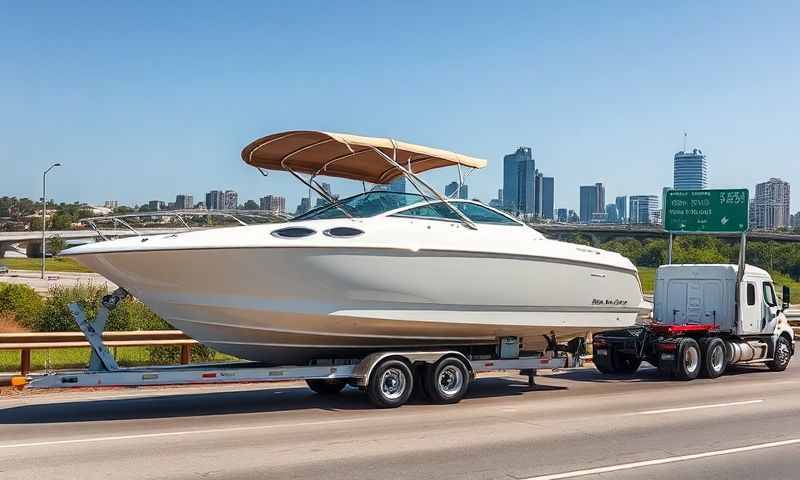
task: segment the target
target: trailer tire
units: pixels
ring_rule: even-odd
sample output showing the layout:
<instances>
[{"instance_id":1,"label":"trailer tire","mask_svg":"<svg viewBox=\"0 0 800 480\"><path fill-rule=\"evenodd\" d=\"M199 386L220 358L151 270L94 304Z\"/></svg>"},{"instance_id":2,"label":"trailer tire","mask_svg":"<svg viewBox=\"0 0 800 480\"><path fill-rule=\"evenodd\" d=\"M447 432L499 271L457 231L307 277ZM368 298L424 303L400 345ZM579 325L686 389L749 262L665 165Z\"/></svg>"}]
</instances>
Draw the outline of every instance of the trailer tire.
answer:
<instances>
[{"instance_id":1,"label":"trailer tire","mask_svg":"<svg viewBox=\"0 0 800 480\"><path fill-rule=\"evenodd\" d=\"M792 353L792 346L790 341L784 336L779 336L775 345L775 350L773 356L773 361L767 362L767 367L772 371L780 372L786 369L791 359Z\"/></svg>"},{"instance_id":2,"label":"trailer tire","mask_svg":"<svg viewBox=\"0 0 800 480\"><path fill-rule=\"evenodd\" d=\"M466 366L460 359L453 357L448 357L439 361L426 369L424 382L427 395L431 402L437 404L449 404L458 403L466 393L469 387L470 379L469 372Z\"/></svg>"},{"instance_id":3,"label":"trailer tire","mask_svg":"<svg viewBox=\"0 0 800 480\"><path fill-rule=\"evenodd\" d=\"M345 380L333 379L308 379L306 382L308 387L317 394L326 395L331 395L340 393L345 388L346 384Z\"/></svg>"},{"instance_id":4,"label":"trailer tire","mask_svg":"<svg viewBox=\"0 0 800 480\"><path fill-rule=\"evenodd\" d=\"M702 356L700 347L697 341L691 338L683 338L678 345L674 371L677 378L684 381L692 380L698 377L701 369L702 361Z\"/></svg>"},{"instance_id":5,"label":"trailer tire","mask_svg":"<svg viewBox=\"0 0 800 480\"><path fill-rule=\"evenodd\" d=\"M702 354L701 370L700 375L705 378L715 379L721 376L727 370L727 351L723 340L716 337L702 339L700 343Z\"/></svg>"},{"instance_id":6,"label":"trailer tire","mask_svg":"<svg viewBox=\"0 0 800 480\"><path fill-rule=\"evenodd\" d=\"M414 377L411 370L407 364L401 360L389 358L378 364L372 371L367 389L368 398L373 405L379 408L396 408L406 403L412 394L414 383Z\"/></svg>"}]
</instances>

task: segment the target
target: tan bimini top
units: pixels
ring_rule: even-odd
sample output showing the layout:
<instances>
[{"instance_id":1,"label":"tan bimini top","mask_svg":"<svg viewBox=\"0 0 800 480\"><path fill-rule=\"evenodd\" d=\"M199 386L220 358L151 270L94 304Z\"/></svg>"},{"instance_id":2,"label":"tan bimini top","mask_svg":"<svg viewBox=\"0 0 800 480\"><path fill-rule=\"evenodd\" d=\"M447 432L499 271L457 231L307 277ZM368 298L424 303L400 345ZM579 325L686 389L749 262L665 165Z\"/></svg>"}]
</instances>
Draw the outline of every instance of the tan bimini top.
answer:
<instances>
[{"instance_id":1,"label":"tan bimini top","mask_svg":"<svg viewBox=\"0 0 800 480\"><path fill-rule=\"evenodd\" d=\"M377 151L396 161L405 168L410 167L414 174L441 167L459 165L471 168L484 168L487 161L443 150L416 145L389 139L316 131L289 131L274 134L255 140L244 148L241 155L244 161L254 167L273 170L290 170L299 173L337 177L364 181L375 184L386 184L403 174Z\"/></svg>"}]
</instances>

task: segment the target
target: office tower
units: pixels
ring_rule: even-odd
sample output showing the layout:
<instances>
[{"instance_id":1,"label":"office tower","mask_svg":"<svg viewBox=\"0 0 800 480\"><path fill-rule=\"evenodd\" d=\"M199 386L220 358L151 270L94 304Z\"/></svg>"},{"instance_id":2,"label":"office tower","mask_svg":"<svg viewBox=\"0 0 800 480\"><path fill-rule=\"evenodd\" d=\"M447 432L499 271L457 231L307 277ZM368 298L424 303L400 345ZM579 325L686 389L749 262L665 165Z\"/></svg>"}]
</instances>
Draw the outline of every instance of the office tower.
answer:
<instances>
[{"instance_id":1,"label":"office tower","mask_svg":"<svg viewBox=\"0 0 800 480\"><path fill-rule=\"evenodd\" d=\"M635 195L629 197L629 223L634 224L654 224L658 223L659 217L659 199L657 195Z\"/></svg>"},{"instance_id":2,"label":"office tower","mask_svg":"<svg viewBox=\"0 0 800 480\"><path fill-rule=\"evenodd\" d=\"M628 215L627 210L627 196L616 196L615 202L617 213L618 223L626 223Z\"/></svg>"},{"instance_id":3,"label":"office tower","mask_svg":"<svg viewBox=\"0 0 800 480\"><path fill-rule=\"evenodd\" d=\"M693 149L692 152L679 151L674 156L674 174L673 187L677 190L698 190L707 188L707 167L706 156L698 149Z\"/></svg>"},{"instance_id":4,"label":"office tower","mask_svg":"<svg viewBox=\"0 0 800 480\"><path fill-rule=\"evenodd\" d=\"M790 184L778 178L771 178L767 181L756 185L755 194L750 206L751 222L753 228L766 229L776 229L790 226Z\"/></svg>"},{"instance_id":5,"label":"office tower","mask_svg":"<svg viewBox=\"0 0 800 480\"><path fill-rule=\"evenodd\" d=\"M599 182L592 185L584 186L580 186L580 195L579 218L582 223L592 223L593 214L598 213L605 214L605 190L603 184Z\"/></svg>"}]
</instances>

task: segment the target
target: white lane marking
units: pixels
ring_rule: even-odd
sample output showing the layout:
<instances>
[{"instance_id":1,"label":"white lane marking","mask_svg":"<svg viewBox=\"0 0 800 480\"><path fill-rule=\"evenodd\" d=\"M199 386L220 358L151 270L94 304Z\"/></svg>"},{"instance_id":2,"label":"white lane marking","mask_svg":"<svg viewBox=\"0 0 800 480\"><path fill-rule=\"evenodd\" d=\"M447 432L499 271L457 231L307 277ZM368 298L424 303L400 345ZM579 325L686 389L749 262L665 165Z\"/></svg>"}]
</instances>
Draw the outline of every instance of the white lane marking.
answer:
<instances>
[{"instance_id":1,"label":"white lane marking","mask_svg":"<svg viewBox=\"0 0 800 480\"><path fill-rule=\"evenodd\" d=\"M206 434L237 432L263 430L288 427L297 427L329 425L368 420L375 420L375 417L358 418L310 422L305 422L286 424L251 426L196 430L177 431L143 434L139 434L84 438L10 444L0 444L0 449L8 449L71 444L76 444L126 440L171 437Z\"/></svg>"},{"instance_id":2,"label":"white lane marking","mask_svg":"<svg viewBox=\"0 0 800 480\"><path fill-rule=\"evenodd\" d=\"M779 447L800 444L800 438L789 440L760 444L722 450L679 456L609 466L575 471L531 477L526 478L521 480L555 480L566 479L599 474L667 464L725 455Z\"/></svg>"},{"instance_id":3,"label":"white lane marking","mask_svg":"<svg viewBox=\"0 0 800 480\"><path fill-rule=\"evenodd\" d=\"M761 403L765 400L759 399L757 400L744 401L715 404L709 404L665 409L644 411L629 413L625 414L625 416L636 415L651 415L686 411L695 410L736 406L747 405Z\"/></svg>"}]
</instances>

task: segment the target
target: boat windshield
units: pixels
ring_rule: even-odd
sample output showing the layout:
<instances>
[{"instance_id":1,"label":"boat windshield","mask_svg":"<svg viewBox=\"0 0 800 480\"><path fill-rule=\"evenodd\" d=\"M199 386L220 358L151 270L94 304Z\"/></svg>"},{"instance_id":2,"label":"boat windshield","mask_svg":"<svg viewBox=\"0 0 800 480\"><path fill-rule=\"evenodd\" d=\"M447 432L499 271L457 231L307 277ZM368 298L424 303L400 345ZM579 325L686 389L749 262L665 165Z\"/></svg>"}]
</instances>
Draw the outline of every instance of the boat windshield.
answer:
<instances>
[{"instance_id":1,"label":"boat windshield","mask_svg":"<svg viewBox=\"0 0 800 480\"><path fill-rule=\"evenodd\" d=\"M323 219L346 218L345 211L354 218L361 218L372 217L388 211L422 202L426 200L424 196L419 194L387 191L371 191L343 199L334 204L328 204L310 211L291 220L304 220Z\"/></svg>"}]
</instances>

